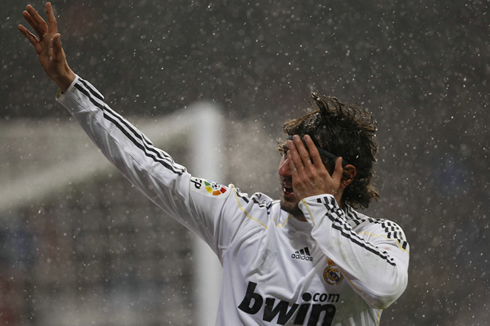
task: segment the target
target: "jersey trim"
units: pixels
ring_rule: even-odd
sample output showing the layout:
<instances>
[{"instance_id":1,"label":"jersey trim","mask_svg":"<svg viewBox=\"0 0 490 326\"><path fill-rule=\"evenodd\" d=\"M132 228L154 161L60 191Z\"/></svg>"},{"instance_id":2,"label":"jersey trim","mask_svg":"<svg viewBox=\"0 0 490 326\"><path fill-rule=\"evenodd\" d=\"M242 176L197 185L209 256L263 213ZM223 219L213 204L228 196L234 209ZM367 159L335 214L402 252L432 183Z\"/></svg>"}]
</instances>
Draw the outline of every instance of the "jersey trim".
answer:
<instances>
[{"instance_id":1,"label":"jersey trim","mask_svg":"<svg viewBox=\"0 0 490 326\"><path fill-rule=\"evenodd\" d=\"M376 326L379 326L381 318L382 310L380 309L378 310L377 319Z\"/></svg>"},{"instance_id":2,"label":"jersey trim","mask_svg":"<svg viewBox=\"0 0 490 326\"><path fill-rule=\"evenodd\" d=\"M302 201L304 205L308 211L308 213L312 221L314 227L317 224L315 223L313 215L310 210L308 205L304 199L302 199Z\"/></svg>"},{"instance_id":3,"label":"jersey trim","mask_svg":"<svg viewBox=\"0 0 490 326\"><path fill-rule=\"evenodd\" d=\"M276 220L273 217L272 219L274 222L276 226L277 227L282 228L284 227L291 216L291 214L288 214L287 218L285 220L282 224L278 224Z\"/></svg>"},{"instance_id":4,"label":"jersey trim","mask_svg":"<svg viewBox=\"0 0 490 326\"><path fill-rule=\"evenodd\" d=\"M233 185L232 188L234 194L239 208L246 216L248 218L253 221L258 223L262 226L267 230L268 230L267 226L257 219L249 215L249 214L241 205L238 197L236 188ZM243 197L242 198L243 200Z\"/></svg>"},{"instance_id":5,"label":"jersey trim","mask_svg":"<svg viewBox=\"0 0 490 326\"><path fill-rule=\"evenodd\" d=\"M390 239L395 239L399 244L402 249L406 251L406 249L408 245L408 243L402 230L396 223L390 221L382 220L382 222L378 221L384 229L384 230L387 234L386 237Z\"/></svg>"}]
</instances>

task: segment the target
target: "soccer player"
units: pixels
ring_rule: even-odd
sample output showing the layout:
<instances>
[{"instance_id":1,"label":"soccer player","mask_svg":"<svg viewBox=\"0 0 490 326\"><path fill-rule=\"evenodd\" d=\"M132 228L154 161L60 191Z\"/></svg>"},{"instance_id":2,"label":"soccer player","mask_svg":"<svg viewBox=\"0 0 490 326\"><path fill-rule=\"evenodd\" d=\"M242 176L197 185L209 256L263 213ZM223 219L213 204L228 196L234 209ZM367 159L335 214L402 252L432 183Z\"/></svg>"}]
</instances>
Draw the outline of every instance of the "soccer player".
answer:
<instances>
[{"instance_id":1,"label":"soccer player","mask_svg":"<svg viewBox=\"0 0 490 326\"><path fill-rule=\"evenodd\" d=\"M102 94L91 84L74 73L68 66L51 4L46 3L47 22L29 5L23 15L38 36L20 25L19 29L34 47L45 73L60 87L56 100L65 106L107 158L144 194L171 216L206 241L217 255L223 267L223 283L216 325L378 325L383 310L400 297L407 285L409 247L401 228L390 220L372 218L357 212L354 208L367 208L371 200L380 197L371 183L377 146L375 140L376 125L370 114L358 107L345 105L334 98L312 94L311 101L316 110L301 118L287 122L283 128L287 136L279 149L282 155L278 170L283 194L278 202L259 192L251 196L242 193L232 185L225 186L190 175L184 167L175 163L167 153L154 147L144 135L107 105Z\"/></svg>"}]
</instances>

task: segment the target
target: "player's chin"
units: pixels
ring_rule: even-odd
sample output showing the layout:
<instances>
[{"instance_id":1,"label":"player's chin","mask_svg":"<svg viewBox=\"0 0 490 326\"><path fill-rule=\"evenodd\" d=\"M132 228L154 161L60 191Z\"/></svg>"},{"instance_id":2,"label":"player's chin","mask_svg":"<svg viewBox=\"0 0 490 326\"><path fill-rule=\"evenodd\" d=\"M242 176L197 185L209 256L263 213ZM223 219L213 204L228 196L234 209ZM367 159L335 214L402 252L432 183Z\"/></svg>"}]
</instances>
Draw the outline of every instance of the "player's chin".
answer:
<instances>
[{"instance_id":1,"label":"player's chin","mask_svg":"<svg viewBox=\"0 0 490 326\"><path fill-rule=\"evenodd\" d=\"M282 196L281 200L280 201L281 208L285 211L293 214L299 210L298 206L298 202L294 199L290 197L288 197Z\"/></svg>"}]
</instances>

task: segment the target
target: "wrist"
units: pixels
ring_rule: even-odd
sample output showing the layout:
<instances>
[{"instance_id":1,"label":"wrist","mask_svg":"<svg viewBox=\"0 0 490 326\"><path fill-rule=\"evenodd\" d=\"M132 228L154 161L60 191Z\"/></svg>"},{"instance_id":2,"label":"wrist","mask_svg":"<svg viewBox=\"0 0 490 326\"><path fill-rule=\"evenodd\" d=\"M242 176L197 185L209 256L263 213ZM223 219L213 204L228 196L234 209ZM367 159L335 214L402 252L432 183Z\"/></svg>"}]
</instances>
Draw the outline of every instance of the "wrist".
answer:
<instances>
[{"instance_id":1,"label":"wrist","mask_svg":"<svg viewBox=\"0 0 490 326\"><path fill-rule=\"evenodd\" d=\"M53 79L60 89L63 94L69 87L72 84L76 77L75 73L70 69L65 74L58 76L57 77Z\"/></svg>"}]
</instances>

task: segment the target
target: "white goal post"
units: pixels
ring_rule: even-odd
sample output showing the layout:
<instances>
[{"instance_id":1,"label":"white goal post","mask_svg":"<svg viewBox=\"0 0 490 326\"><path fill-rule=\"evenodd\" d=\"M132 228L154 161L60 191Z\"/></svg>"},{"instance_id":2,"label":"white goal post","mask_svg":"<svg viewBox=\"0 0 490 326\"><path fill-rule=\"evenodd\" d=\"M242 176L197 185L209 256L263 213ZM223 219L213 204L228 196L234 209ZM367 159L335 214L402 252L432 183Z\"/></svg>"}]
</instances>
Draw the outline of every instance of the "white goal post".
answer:
<instances>
[{"instance_id":1,"label":"white goal post","mask_svg":"<svg viewBox=\"0 0 490 326\"><path fill-rule=\"evenodd\" d=\"M61 156L66 147L51 143L49 148L60 153L38 153L45 156L48 163L35 166L30 162L19 162L19 164L10 164L11 171L6 171L2 177L3 187L0 188L0 212L14 212L23 207L35 206L62 194L68 186L80 183L98 176L111 174L114 168L95 148L74 121L61 124L52 122L41 123L21 121L16 127L12 124L6 126L4 137L15 137L22 138L22 133L31 134L42 133L32 137L32 143L44 137L48 139L59 138L59 145L61 145L63 140L76 144L82 142L88 147L78 152L72 148L72 154L60 160L52 159L48 156ZM223 183L224 173L222 146L226 127L218 106L213 103L203 102L193 104L165 118L151 119L128 119L137 125L158 148L161 143L183 142L193 161L187 163L188 170L195 176ZM194 315L196 319L193 324L201 326L213 326L215 322L221 283L221 267L216 256L208 246L195 236L193 249L194 275ZM5 213L0 216L0 220L13 219Z\"/></svg>"}]
</instances>

